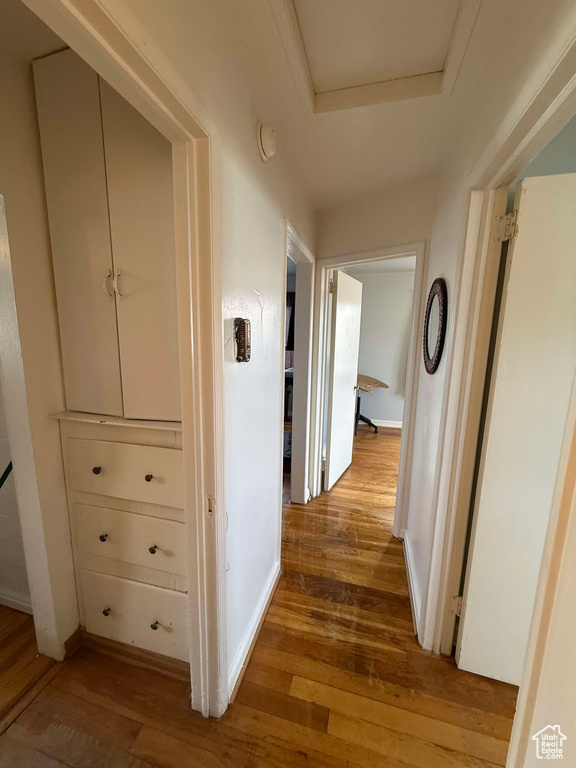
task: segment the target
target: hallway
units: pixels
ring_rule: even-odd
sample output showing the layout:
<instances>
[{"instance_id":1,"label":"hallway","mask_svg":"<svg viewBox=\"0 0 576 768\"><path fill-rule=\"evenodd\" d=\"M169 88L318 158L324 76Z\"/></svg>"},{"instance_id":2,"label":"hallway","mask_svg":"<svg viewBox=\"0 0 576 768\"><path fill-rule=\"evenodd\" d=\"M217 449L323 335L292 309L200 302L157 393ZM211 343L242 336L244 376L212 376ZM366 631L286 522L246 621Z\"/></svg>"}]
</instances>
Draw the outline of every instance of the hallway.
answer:
<instances>
[{"instance_id":1,"label":"hallway","mask_svg":"<svg viewBox=\"0 0 576 768\"><path fill-rule=\"evenodd\" d=\"M457 670L453 661L422 652L413 634L401 544L391 537L392 519L400 438L396 432L384 429L376 436L362 426L356 439L353 464L332 491L301 507L285 503L283 561L285 569L234 704L221 721L207 720L189 710L189 688L185 666L175 662L167 674L121 660L88 646L60 666L61 671L0 739L0 765L87 768L96 764L124 768L213 768L217 766L236 768L311 766L341 768L413 766L419 768L504 765L516 696L516 688Z\"/></svg>"}]
</instances>

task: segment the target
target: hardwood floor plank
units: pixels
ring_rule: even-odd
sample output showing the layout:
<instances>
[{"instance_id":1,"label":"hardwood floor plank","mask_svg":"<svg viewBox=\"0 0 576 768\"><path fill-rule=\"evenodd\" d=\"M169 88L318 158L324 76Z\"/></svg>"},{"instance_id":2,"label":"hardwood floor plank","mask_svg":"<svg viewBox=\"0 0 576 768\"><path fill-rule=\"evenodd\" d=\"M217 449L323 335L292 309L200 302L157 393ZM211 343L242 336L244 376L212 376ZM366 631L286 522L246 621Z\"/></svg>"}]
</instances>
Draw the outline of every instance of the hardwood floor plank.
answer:
<instances>
[{"instance_id":1,"label":"hardwood floor plank","mask_svg":"<svg viewBox=\"0 0 576 768\"><path fill-rule=\"evenodd\" d=\"M471 705L463 707L440 698L414 691L374 677L367 681L364 676L336 669L330 665L321 663L263 646L257 646L253 658L259 663L277 667L294 675L300 676L396 706L465 728L506 740L510 737L512 718L504 717L477 709Z\"/></svg>"},{"instance_id":2,"label":"hardwood floor plank","mask_svg":"<svg viewBox=\"0 0 576 768\"><path fill-rule=\"evenodd\" d=\"M154 669L144 660L137 666L118 651L92 641L53 673L55 677L38 696L33 682L15 721L0 738L0 767L131 768L375 768L493 768L504 763L515 708L516 688L458 670L453 660L424 652L414 636L402 544L392 536L400 436L383 429L378 436L361 427L356 442L353 463L333 489L304 506L291 505L284 490L283 573L234 703L220 720L206 719L190 710L190 684L184 667ZM0 611L0 637L10 638L10 647L0 645L0 676L10 668L8 688L42 661L30 651L31 623L16 613Z\"/></svg>"},{"instance_id":3,"label":"hardwood floor plank","mask_svg":"<svg viewBox=\"0 0 576 768\"><path fill-rule=\"evenodd\" d=\"M38 696L18 719L18 724L32 729L35 721L42 718L49 718L54 722L90 735L107 746L128 751L142 727L141 723L119 715L111 717L109 710L82 700L70 694L66 694L54 687L50 687Z\"/></svg>"},{"instance_id":4,"label":"hardwood floor plank","mask_svg":"<svg viewBox=\"0 0 576 768\"><path fill-rule=\"evenodd\" d=\"M290 692L292 696L316 703L328 708L332 712L336 712L356 720L366 721L411 736L417 735L419 739L447 749L464 753L498 765L505 765L508 746L507 741L499 739L416 713L362 696L299 677L294 677Z\"/></svg>"},{"instance_id":5,"label":"hardwood floor plank","mask_svg":"<svg viewBox=\"0 0 576 768\"><path fill-rule=\"evenodd\" d=\"M433 768L490 768L495 764L462 753L440 747L421 740L415 735L408 736L374 724L354 719L338 713L331 713L328 730L329 734L345 740L348 744L370 749L388 758L395 759L410 766Z\"/></svg>"},{"instance_id":6,"label":"hardwood floor plank","mask_svg":"<svg viewBox=\"0 0 576 768\"><path fill-rule=\"evenodd\" d=\"M53 659L42 655L36 655L34 659L31 661L21 670L5 685L0 690L0 717L4 716L17 702L55 662Z\"/></svg>"},{"instance_id":7,"label":"hardwood floor plank","mask_svg":"<svg viewBox=\"0 0 576 768\"><path fill-rule=\"evenodd\" d=\"M316 731L327 732L329 709L310 700L305 700L301 697L296 699L289 695L246 681L239 692L237 698L239 703L257 710L282 718L287 721L294 722Z\"/></svg>"}]
</instances>

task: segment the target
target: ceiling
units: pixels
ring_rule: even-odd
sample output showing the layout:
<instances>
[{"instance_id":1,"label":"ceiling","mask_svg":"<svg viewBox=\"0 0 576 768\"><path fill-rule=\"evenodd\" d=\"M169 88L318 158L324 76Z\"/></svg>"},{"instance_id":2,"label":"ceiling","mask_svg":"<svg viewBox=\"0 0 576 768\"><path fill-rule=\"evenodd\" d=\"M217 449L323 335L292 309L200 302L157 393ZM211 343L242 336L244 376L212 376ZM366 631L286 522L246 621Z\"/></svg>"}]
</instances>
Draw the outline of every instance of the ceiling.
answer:
<instances>
[{"instance_id":1,"label":"ceiling","mask_svg":"<svg viewBox=\"0 0 576 768\"><path fill-rule=\"evenodd\" d=\"M352 3L348 0L294 0L294 7L314 87L317 93L434 72L443 71L458 10L459 0L409 0L363 0L359 3Z\"/></svg>"},{"instance_id":2,"label":"ceiling","mask_svg":"<svg viewBox=\"0 0 576 768\"><path fill-rule=\"evenodd\" d=\"M345 272L352 276L370 274L395 273L402 272L414 272L416 267L416 256L407 256L405 257L391 258L375 262L370 262L356 265L345 268Z\"/></svg>"},{"instance_id":3,"label":"ceiling","mask_svg":"<svg viewBox=\"0 0 576 768\"><path fill-rule=\"evenodd\" d=\"M486 4L494 4L496 0L292 0L245 0L241 3L226 3L230 28L237 39L259 93L259 119L274 125L278 140L278 153L272 162L284 164L315 209L321 212L402 183L436 175L451 147L451 138L458 125L453 117L458 105L454 94L467 92L461 77L478 24L477 19ZM371 87L365 84L374 78L409 75L386 83L411 81L430 74L429 68L448 67L441 74L443 84L451 65L450 81L442 92L411 98L397 96L393 101L375 98L362 106L315 111L316 89L347 85L343 90L318 92L325 97Z\"/></svg>"}]
</instances>

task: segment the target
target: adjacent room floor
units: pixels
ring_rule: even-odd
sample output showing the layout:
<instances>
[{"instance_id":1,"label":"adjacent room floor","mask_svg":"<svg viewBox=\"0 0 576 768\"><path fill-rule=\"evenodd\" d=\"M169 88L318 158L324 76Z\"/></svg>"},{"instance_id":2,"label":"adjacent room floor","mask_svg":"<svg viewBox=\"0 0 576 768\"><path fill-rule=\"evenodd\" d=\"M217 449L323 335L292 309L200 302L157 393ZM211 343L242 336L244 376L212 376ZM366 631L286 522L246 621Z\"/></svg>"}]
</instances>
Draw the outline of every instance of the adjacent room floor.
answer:
<instances>
[{"instance_id":1,"label":"adjacent room floor","mask_svg":"<svg viewBox=\"0 0 576 768\"><path fill-rule=\"evenodd\" d=\"M423 652L414 637L401 542L391 536L400 440L398 431L382 430L377 436L362 426L356 439L353 464L333 489L304 507L285 504L283 547L284 572L234 704L221 721L205 720L188 709L189 687L185 680L128 664L85 647L66 663L51 683L33 700L0 739L0 765L86 768L100 766L183 768L321 767L353 768L378 766L432 768L504 765L516 699L516 688L457 670L454 661Z\"/></svg>"}]
</instances>

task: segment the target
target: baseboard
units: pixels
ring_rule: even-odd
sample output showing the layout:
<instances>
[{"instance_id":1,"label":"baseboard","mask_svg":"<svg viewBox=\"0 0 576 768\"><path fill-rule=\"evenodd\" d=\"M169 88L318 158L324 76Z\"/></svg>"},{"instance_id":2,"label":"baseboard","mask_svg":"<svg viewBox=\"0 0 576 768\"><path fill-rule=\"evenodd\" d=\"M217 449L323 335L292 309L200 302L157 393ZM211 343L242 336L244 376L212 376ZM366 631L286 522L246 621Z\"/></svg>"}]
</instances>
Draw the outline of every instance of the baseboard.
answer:
<instances>
[{"instance_id":1,"label":"baseboard","mask_svg":"<svg viewBox=\"0 0 576 768\"><path fill-rule=\"evenodd\" d=\"M398 429L402 429L403 421L394 421L384 420L372 419L372 421L376 426L380 427L384 427Z\"/></svg>"},{"instance_id":2,"label":"baseboard","mask_svg":"<svg viewBox=\"0 0 576 768\"><path fill-rule=\"evenodd\" d=\"M108 656L121 659L123 662L159 672L166 676L188 683L190 682L190 666L188 662L162 655L130 645L91 634L81 629L81 647L91 649Z\"/></svg>"},{"instance_id":3,"label":"baseboard","mask_svg":"<svg viewBox=\"0 0 576 768\"><path fill-rule=\"evenodd\" d=\"M261 598L254 612L237 653L231 666L228 677L228 686L230 702L234 700L236 694L259 634L271 601L273 597L281 576L281 567L279 562L271 573Z\"/></svg>"},{"instance_id":4,"label":"baseboard","mask_svg":"<svg viewBox=\"0 0 576 768\"><path fill-rule=\"evenodd\" d=\"M413 573L414 575L413 557L409 540L405 537L402 541L404 551L409 592L410 603L415 633L418 636L420 619L420 608L421 604L414 580Z\"/></svg>"},{"instance_id":5,"label":"baseboard","mask_svg":"<svg viewBox=\"0 0 576 768\"><path fill-rule=\"evenodd\" d=\"M0 604L5 606L31 615L33 614L32 607L30 602L31 601L0 593Z\"/></svg>"},{"instance_id":6,"label":"baseboard","mask_svg":"<svg viewBox=\"0 0 576 768\"><path fill-rule=\"evenodd\" d=\"M66 658L72 657L76 653L80 647L82 638L82 631L79 625L77 628L64 643L65 655Z\"/></svg>"}]
</instances>

